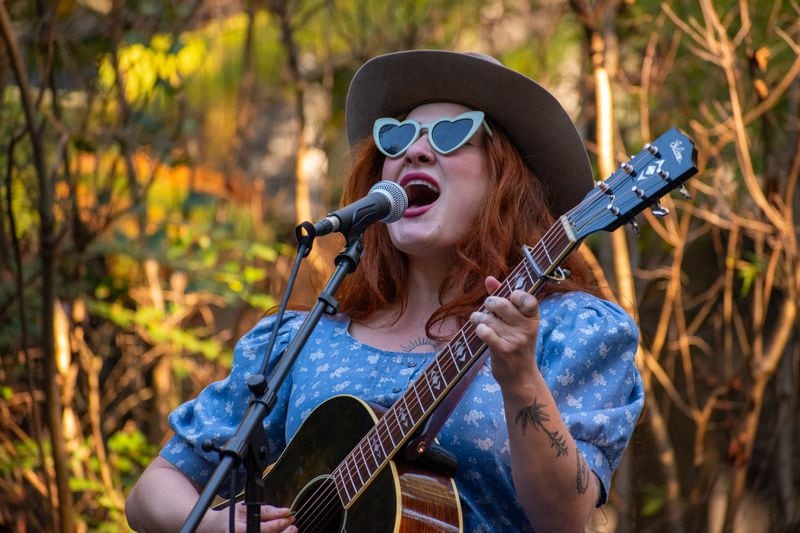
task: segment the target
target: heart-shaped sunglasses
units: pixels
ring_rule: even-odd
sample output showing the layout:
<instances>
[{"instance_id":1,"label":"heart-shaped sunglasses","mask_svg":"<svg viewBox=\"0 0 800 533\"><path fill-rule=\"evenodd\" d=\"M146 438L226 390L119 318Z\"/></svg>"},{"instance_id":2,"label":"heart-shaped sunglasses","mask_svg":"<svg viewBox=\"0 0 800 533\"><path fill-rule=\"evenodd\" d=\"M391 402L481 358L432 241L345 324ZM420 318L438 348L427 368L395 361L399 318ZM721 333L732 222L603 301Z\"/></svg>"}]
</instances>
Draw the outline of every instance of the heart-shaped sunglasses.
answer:
<instances>
[{"instance_id":1,"label":"heart-shaped sunglasses","mask_svg":"<svg viewBox=\"0 0 800 533\"><path fill-rule=\"evenodd\" d=\"M412 119L408 119L401 121L386 117L377 119L374 124L373 131L374 140L379 151L388 157L395 158L402 156L415 141L427 130L429 143L432 148L441 154L449 154L461 147L472 137L482 124L488 135L492 135L491 130L484 119L484 113L480 111L469 111L452 118L447 117L440 118L429 124L422 124Z\"/></svg>"}]
</instances>

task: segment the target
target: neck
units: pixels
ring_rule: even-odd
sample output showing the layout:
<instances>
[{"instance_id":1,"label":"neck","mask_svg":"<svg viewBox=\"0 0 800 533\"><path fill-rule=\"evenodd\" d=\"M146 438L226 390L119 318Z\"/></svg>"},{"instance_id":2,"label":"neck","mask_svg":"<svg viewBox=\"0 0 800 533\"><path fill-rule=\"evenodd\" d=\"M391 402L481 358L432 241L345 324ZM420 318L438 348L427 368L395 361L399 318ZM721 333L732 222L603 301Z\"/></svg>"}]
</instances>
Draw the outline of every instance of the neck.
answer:
<instances>
[{"instance_id":1,"label":"neck","mask_svg":"<svg viewBox=\"0 0 800 533\"><path fill-rule=\"evenodd\" d=\"M412 335L419 335L424 333L424 326L430 317L442 304L439 297L440 289L448 271L448 266L441 262L410 258L407 282L407 298L405 307L402 311L399 302L377 312L362 323L373 328L390 327L396 331L416 332ZM458 329L454 325L448 324L433 333L446 335L449 330L450 334Z\"/></svg>"}]
</instances>

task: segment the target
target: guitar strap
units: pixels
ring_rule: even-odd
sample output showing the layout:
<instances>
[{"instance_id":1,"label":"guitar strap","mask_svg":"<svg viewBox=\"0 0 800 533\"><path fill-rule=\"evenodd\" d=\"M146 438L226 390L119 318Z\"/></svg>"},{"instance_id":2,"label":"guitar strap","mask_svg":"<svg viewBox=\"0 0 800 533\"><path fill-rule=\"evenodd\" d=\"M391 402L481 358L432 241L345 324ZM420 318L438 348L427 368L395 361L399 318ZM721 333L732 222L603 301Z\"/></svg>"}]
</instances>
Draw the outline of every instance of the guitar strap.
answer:
<instances>
[{"instance_id":1,"label":"guitar strap","mask_svg":"<svg viewBox=\"0 0 800 533\"><path fill-rule=\"evenodd\" d=\"M415 436L411 438L406 446L405 456L412 461L423 454L439 432L444 423L449 417L482 367L490 350L486 350L448 393L423 426Z\"/></svg>"}]
</instances>

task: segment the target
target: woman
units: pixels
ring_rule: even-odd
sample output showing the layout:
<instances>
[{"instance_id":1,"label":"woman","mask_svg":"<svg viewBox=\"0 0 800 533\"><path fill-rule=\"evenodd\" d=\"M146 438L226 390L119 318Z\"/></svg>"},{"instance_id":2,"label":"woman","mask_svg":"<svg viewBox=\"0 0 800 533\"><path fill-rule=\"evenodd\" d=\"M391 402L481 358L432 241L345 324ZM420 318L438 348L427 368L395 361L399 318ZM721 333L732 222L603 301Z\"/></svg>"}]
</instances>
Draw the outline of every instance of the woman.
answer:
<instances>
[{"instance_id":1,"label":"woman","mask_svg":"<svg viewBox=\"0 0 800 533\"><path fill-rule=\"evenodd\" d=\"M593 184L587 155L573 124L559 103L539 85L484 55L421 50L388 54L369 61L355 74L347 98L347 129L353 152L353 166L342 201L360 199L378 179L395 181L406 189L410 204L402 219L390 225L374 225L365 232L363 261L339 292L340 314L321 321L279 393L278 403L265 423L272 450L280 452L313 408L334 395L350 394L388 407L398 399L447 341L469 320L491 354L438 434L438 440L459 462L455 477L466 531L582 531L593 508L606 500L613 474L643 406L641 382L633 361L639 335L631 318L614 304L598 298L590 272L577 254L563 262L572 275L561 283L547 283L537 298L517 289L507 297L490 296L523 257L519 246L536 244L563 213L579 202ZM243 377L258 368L272 328L272 318L265 318L237 344L231 375L177 409L169 418L176 433L132 490L125 509L132 527L145 531L174 529L183 522L217 461L216 454L203 452L197 444L209 438L221 445L236 427L248 402ZM262 506L262 531L295 531L289 508ZM280 328L274 354L290 342L303 317L297 313ZM224 531L228 513L209 511L201 528Z\"/></svg>"}]
</instances>

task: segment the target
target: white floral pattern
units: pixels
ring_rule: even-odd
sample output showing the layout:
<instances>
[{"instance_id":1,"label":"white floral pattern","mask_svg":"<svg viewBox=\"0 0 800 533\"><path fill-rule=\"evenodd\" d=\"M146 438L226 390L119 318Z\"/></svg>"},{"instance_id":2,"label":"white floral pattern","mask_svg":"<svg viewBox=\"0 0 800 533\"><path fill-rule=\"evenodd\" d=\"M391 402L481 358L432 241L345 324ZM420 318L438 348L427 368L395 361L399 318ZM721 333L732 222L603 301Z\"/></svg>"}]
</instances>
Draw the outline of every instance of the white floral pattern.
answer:
<instances>
[{"instance_id":1,"label":"white floral pattern","mask_svg":"<svg viewBox=\"0 0 800 533\"><path fill-rule=\"evenodd\" d=\"M582 292L553 295L540 302L540 328L536 359L557 401L562 417L584 456L603 484L603 497L607 494L613 471L618 465L643 407L642 382L633 361L639 333L632 319L620 307ZM386 406L391 405L419 375L435 354L386 352L360 343L349 336L347 317L322 318L280 390L275 407L264 423L274 459L314 407L336 394L349 394ZM456 456L460 467L456 476L467 532L531 531L531 527L516 500L511 474L507 431L500 389L490 372L490 359L475 379L439 435L441 445ZM204 452L198 445L208 439L220 447L234 432L248 403L249 396L244 377L257 371L275 321L268 316L237 342L231 374L224 380L206 387L198 396L177 408L168 419L175 433L160 454L202 485L209 479L218 461L217 454ZM274 353L281 354L303 321L303 313L289 313L277 336Z\"/></svg>"}]
</instances>

